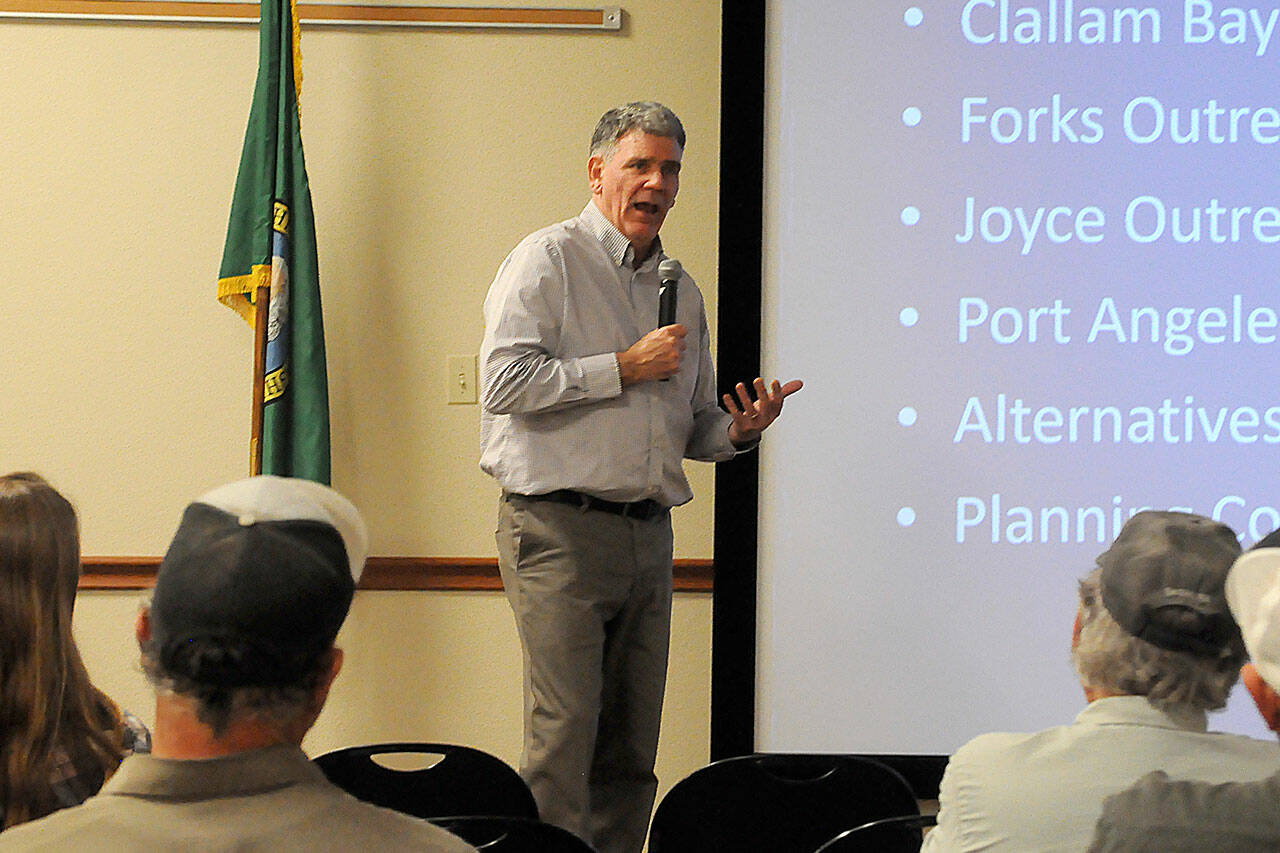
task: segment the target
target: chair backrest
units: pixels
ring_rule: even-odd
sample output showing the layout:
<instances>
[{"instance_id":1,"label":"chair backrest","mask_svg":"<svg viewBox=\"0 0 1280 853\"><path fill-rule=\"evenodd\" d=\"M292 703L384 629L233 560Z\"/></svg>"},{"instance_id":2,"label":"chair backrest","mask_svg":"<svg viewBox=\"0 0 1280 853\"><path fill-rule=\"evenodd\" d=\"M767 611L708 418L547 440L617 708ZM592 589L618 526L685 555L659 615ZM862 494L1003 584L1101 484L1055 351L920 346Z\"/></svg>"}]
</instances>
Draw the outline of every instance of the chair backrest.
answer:
<instances>
[{"instance_id":1,"label":"chair backrest","mask_svg":"<svg viewBox=\"0 0 1280 853\"><path fill-rule=\"evenodd\" d=\"M914 853L921 849L923 838L923 827L936 825L936 815L907 815L876 820L845 831L819 847L816 853Z\"/></svg>"},{"instance_id":2,"label":"chair backrest","mask_svg":"<svg viewBox=\"0 0 1280 853\"><path fill-rule=\"evenodd\" d=\"M527 786L515 770L498 758L480 750L458 745L427 743L386 743L344 748L313 759L331 782L361 800L419 817L428 818L467 815L501 815L537 819L538 813L535 801ZM377 762L376 758L402 757L408 754L429 761L438 757L430 766L407 770L393 769Z\"/></svg>"},{"instance_id":3,"label":"chair backrest","mask_svg":"<svg viewBox=\"0 0 1280 853\"><path fill-rule=\"evenodd\" d=\"M460 816L433 819L432 822L446 829L484 853L595 853L593 848L568 830L532 819L506 816Z\"/></svg>"},{"instance_id":4,"label":"chair backrest","mask_svg":"<svg viewBox=\"0 0 1280 853\"><path fill-rule=\"evenodd\" d=\"M899 773L873 760L849 755L763 754L726 759L706 766L678 783L664 796L654 815L649 842L649 853L668 853L763 850L773 853L811 853L840 832L883 817L919 814L914 792Z\"/></svg>"}]
</instances>

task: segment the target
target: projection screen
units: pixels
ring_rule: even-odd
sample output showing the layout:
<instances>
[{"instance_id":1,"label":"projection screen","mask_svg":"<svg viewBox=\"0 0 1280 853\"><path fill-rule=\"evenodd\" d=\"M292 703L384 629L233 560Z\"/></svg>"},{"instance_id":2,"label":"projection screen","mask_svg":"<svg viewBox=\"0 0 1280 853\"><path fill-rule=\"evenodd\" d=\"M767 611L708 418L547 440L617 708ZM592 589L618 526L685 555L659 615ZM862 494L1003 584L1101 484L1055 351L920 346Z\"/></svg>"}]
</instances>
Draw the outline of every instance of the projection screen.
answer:
<instances>
[{"instance_id":1,"label":"projection screen","mask_svg":"<svg viewBox=\"0 0 1280 853\"><path fill-rule=\"evenodd\" d=\"M1200 0L1140 4L1047 0L953 0L915 3L862 0L776 0L767 4L765 125L763 331L765 373L807 382L765 439L760 474L756 745L761 750L949 753L980 731L1034 729L1069 722L1085 703L1068 656L1077 585L1131 514L1143 508L1176 508L1210 515L1234 527L1245 547L1280 525L1280 410L1275 371L1280 310L1280 157L1280 4L1233 5ZM1252 706L1241 691L1210 727L1264 735Z\"/></svg>"}]
</instances>

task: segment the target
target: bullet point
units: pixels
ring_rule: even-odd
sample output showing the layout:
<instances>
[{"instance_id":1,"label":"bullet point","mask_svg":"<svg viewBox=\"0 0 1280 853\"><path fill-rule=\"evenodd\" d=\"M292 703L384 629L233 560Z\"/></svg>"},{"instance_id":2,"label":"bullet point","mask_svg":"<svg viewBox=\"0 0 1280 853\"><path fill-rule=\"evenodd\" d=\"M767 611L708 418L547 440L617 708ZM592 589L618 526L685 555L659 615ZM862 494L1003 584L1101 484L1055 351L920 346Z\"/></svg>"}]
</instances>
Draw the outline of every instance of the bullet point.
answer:
<instances>
[{"instance_id":1,"label":"bullet point","mask_svg":"<svg viewBox=\"0 0 1280 853\"><path fill-rule=\"evenodd\" d=\"M898 421L902 426L907 427L913 426L917 422L918 416L917 410L910 406L901 408L898 414Z\"/></svg>"},{"instance_id":2,"label":"bullet point","mask_svg":"<svg viewBox=\"0 0 1280 853\"><path fill-rule=\"evenodd\" d=\"M923 13L921 9L913 6L908 8L904 14L904 21L906 25L913 28L919 26L923 19Z\"/></svg>"},{"instance_id":3,"label":"bullet point","mask_svg":"<svg viewBox=\"0 0 1280 853\"><path fill-rule=\"evenodd\" d=\"M906 307L900 311L899 318L900 324L905 327L913 327L919 321L919 314L918 310L912 307Z\"/></svg>"},{"instance_id":4,"label":"bullet point","mask_svg":"<svg viewBox=\"0 0 1280 853\"><path fill-rule=\"evenodd\" d=\"M904 225L913 226L918 223L921 217L919 209L913 206L906 206L901 213L901 220Z\"/></svg>"},{"instance_id":5,"label":"bullet point","mask_svg":"<svg viewBox=\"0 0 1280 853\"><path fill-rule=\"evenodd\" d=\"M913 525L916 519L916 513L911 507L903 507L898 511L897 520L901 527L909 527Z\"/></svg>"},{"instance_id":6,"label":"bullet point","mask_svg":"<svg viewBox=\"0 0 1280 853\"><path fill-rule=\"evenodd\" d=\"M911 127L917 126L922 121L922 111L918 108L913 106L905 109L902 114L902 120L905 125Z\"/></svg>"}]
</instances>

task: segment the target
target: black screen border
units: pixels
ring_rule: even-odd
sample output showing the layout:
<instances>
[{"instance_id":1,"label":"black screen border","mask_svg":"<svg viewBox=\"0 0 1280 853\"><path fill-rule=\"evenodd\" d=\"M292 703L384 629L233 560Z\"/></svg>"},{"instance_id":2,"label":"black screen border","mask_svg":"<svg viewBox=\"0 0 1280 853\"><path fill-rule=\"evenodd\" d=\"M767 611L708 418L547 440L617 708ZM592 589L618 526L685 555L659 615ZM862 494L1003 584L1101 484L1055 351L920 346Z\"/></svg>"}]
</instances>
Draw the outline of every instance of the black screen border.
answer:
<instances>
[{"instance_id":1,"label":"black screen border","mask_svg":"<svg viewBox=\"0 0 1280 853\"><path fill-rule=\"evenodd\" d=\"M722 5L720 169L717 320L719 332L717 373L721 394L729 391L734 383L760 375L761 348L765 59L766 0L726 0ZM713 760L752 753L755 745L757 546L758 526L758 454L753 451L716 466L713 553L715 570L713 600L710 753Z\"/></svg>"},{"instance_id":2,"label":"black screen border","mask_svg":"<svg viewBox=\"0 0 1280 853\"><path fill-rule=\"evenodd\" d=\"M727 393L737 381L759 376L761 361L763 274L763 238L767 0L726 0L722 1L721 104L717 322L719 333L717 372L720 393ZM710 756L713 761L755 752L759 485L759 453L752 452L716 466L713 550L714 578L712 618ZM935 799L947 755L871 755L905 773L920 799Z\"/></svg>"}]
</instances>

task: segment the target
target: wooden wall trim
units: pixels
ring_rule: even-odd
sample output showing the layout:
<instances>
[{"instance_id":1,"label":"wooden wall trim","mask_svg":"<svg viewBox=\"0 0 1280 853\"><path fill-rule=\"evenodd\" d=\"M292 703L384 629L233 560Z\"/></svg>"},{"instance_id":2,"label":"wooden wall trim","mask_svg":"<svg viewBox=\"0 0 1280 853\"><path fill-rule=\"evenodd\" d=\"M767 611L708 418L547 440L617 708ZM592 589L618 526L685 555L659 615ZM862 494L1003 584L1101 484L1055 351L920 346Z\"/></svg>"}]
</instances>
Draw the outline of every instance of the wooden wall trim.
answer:
<instances>
[{"instance_id":1,"label":"wooden wall trim","mask_svg":"<svg viewBox=\"0 0 1280 853\"><path fill-rule=\"evenodd\" d=\"M384 557L369 557L359 588L364 590L433 591L498 591L502 588L495 558ZM152 588L160 557L90 557L82 558L83 571L79 586L80 590L138 590ZM674 591L712 593L714 573L713 561L705 559L683 559L674 561Z\"/></svg>"},{"instance_id":2,"label":"wooden wall trim","mask_svg":"<svg viewBox=\"0 0 1280 853\"><path fill-rule=\"evenodd\" d=\"M384 25L420 27L480 27L620 30L622 13L618 7L570 9L496 7L396 6L320 3L298 3L298 18L301 23L353 26ZM253 2L208 2L204 0L0 0L0 17L36 19L55 19L257 24L261 5Z\"/></svg>"}]
</instances>

